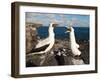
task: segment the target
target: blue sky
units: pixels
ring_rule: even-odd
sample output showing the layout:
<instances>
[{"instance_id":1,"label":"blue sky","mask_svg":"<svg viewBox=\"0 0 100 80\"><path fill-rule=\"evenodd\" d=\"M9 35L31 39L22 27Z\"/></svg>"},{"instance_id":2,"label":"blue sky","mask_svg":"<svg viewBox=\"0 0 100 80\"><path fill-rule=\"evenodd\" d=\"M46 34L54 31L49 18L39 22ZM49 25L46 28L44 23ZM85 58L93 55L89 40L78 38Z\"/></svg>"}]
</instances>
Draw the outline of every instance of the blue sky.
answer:
<instances>
[{"instance_id":1,"label":"blue sky","mask_svg":"<svg viewBox=\"0 0 100 80\"><path fill-rule=\"evenodd\" d=\"M59 26L65 26L71 24L75 27L89 27L89 21L90 23L89 19L90 21L90 16L88 15L82 15L76 14L78 15L74 14L55 14L51 13L53 14L49 13L38 13L30 12L26 12L26 22L37 23L43 24L43 26L48 26L51 22L55 22L59 24Z\"/></svg>"}]
</instances>

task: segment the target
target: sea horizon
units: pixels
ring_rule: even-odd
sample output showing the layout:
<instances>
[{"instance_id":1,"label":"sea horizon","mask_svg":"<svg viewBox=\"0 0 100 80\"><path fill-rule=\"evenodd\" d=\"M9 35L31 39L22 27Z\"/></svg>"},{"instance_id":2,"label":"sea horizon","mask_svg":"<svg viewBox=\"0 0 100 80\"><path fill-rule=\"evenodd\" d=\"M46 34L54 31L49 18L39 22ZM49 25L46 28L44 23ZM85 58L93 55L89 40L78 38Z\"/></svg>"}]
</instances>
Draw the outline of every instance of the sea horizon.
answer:
<instances>
[{"instance_id":1,"label":"sea horizon","mask_svg":"<svg viewBox=\"0 0 100 80\"><path fill-rule=\"evenodd\" d=\"M89 27L72 27L74 28L76 40L89 40ZM57 27L56 26L54 30L55 36L55 38L58 39L64 39L69 38L69 34L67 33L65 33L67 29L67 27L61 26ZM37 30L38 35L40 38L44 38L48 37L48 28L50 27L44 26L40 26L42 27L38 27Z\"/></svg>"}]
</instances>

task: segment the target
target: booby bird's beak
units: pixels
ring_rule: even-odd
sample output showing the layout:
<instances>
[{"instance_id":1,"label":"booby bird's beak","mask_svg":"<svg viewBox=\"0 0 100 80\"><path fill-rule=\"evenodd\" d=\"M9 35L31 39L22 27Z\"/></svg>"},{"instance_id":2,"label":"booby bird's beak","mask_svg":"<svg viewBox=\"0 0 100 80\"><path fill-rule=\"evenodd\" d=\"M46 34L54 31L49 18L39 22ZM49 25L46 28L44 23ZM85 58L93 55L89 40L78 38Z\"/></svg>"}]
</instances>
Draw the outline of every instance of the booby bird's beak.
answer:
<instances>
[{"instance_id":1,"label":"booby bird's beak","mask_svg":"<svg viewBox=\"0 0 100 80\"><path fill-rule=\"evenodd\" d=\"M71 32L71 27L67 27L67 31L65 33Z\"/></svg>"},{"instance_id":2,"label":"booby bird's beak","mask_svg":"<svg viewBox=\"0 0 100 80\"><path fill-rule=\"evenodd\" d=\"M56 24L51 25L54 27L57 27L59 25L55 23Z\"/></svg>"}]
</instances>

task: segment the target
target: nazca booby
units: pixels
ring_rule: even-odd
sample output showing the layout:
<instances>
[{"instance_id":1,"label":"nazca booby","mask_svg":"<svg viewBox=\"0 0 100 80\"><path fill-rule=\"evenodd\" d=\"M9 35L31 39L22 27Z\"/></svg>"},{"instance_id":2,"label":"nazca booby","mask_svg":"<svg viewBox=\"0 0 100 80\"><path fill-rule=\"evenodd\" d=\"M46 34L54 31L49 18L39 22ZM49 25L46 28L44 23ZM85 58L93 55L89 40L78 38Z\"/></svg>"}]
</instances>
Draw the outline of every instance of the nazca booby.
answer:
<instances>
[{"instance_id":1,"label":"nazca booby","mask_svg":"<svg viewBox=\"0 0 100 80\"><path fill-rule=\"evenodd\" d=\"M45 53L51 50L55 42L55 40L54 27L58 24L50 23L49 29L48 30L49 34L47 38L42 40L38 41L38 43L35 47L35 48L30 51L28 55L41 54Z\"/></svg>"},{"instance_id":2,"label":"nazca booby","mask_svg":"<svg viewBox=\"0 0 100 80\"><path fill-rule=\"evenodd\" d=\"M70 42L71 50L74 55L78 55L78 57L81 53L82 52L78 49L79 47L79 46L76 42L74 29L72 26L68 26L70 27L67 27L67 32L69 32L70 40Z\"/></svg>"}]
</instances>

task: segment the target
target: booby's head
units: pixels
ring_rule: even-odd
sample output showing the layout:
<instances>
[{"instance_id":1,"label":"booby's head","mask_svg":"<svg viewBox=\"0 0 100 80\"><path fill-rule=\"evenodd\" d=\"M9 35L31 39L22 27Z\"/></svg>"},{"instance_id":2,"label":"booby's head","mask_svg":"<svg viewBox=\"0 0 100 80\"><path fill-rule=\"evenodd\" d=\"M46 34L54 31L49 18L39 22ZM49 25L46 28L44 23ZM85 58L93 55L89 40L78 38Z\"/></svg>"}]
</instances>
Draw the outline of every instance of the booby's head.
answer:
<instances>
[{"instance_id":1,"label":"booby's head","mask_svg":"<svg viewBox=\"0 0 100 80\"><path fill-rule=\"evenodd\" d=\"M49 31L50 32L52 32L53 31L54 33L54 28L59 24L57 24L53 22L51 24L50 22Z\"/></svg>"},{"instance_id":2,"label":"booby's head","mask_svg":"<svg viewBox=\"0 0 100 80\"><path fill-rule=\"evenodd\" d=\"M50 22L50 27L54 27L53 28L57 26L58 24L53 22L51 24Z\"/></svg>"},{"instance_id":3,"label":"booby's head","mask_svg":"<svg viewBox=\"0 0 100 80\"><path fill-rule=\"evenodd\" d=\"M66 33L74 31L73 27L72 26L68 26L67 29Z\"/></svg>"}]
</instances>

